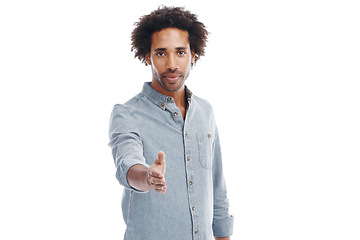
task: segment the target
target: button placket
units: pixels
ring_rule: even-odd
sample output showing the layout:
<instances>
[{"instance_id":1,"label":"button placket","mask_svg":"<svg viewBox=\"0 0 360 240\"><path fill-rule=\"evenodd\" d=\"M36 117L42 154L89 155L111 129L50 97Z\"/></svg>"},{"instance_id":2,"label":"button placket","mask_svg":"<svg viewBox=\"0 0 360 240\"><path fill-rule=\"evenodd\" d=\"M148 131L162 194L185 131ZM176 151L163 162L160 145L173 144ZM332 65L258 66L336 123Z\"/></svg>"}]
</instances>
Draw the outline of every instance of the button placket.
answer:
<instances>
[{"instance_id":1,"label":"button placket","mask_svg":"<svg viewBox=\"0 0 360 240\"><path fill-rule=\"evenodd\" d=\"M178 125L178 128L180 128L182 132L183 131L184 121L182 117L179 109L176 105L172 98L166 98L165 101L167 102L166 107L167 111L169 111L172 116L173 121Z\"/></svg>"},{"instance_id":2,"label":"button placket","mask_svg":"<svg viewBox=\"0 0 360 240\"><path fill-rule=\"evenodd\" d=\"M183 124L183 134L185 161L186 178L187 184L188 195L189 203L189 209L192 220L193 239L198 239L200 238L199 229L199 219L196 200L196 194L194 190L194 169L193 171L194 165L194 161L192 161L191 140L192 140L188 124L187 126L187 121L189 118L190 111L190 107L189 105L188 114L188 115Z\"/></svg>"},{"instance_id":3,"label":"button placket","mask_svg":"<svg viewBox=\"0 0 360 240\"><path fill-rule=\"evenodd\" d=\"M193 161L191 161L192 157L191 156L191 148L190 150L191 142L191 138L189 134L188 127L185 122L184 126L184 130L183 136L185 147L185 164L187 179L188 196L189 202L189 209L191 214L192 220L193 225L191 226L193 227L194 239L198 239L199 235L200 234L197 234L199 230L199 219L196 202L196 198L194 188L194 180L193 165Z\"/></svg>"}]
</instances>

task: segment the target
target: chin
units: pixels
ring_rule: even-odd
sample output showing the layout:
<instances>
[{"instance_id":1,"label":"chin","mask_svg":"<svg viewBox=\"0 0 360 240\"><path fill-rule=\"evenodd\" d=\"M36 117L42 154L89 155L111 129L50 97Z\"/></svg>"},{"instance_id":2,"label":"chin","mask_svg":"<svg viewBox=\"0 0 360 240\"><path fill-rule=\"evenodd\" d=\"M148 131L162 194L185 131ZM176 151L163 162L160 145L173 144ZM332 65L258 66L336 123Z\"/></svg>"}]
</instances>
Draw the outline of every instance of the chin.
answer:
<instances>
[{"instance_id":1,"label":"chin","mask_svg":"<svg viewBox=\"0 0 360 240\"><path fill-rule=\"evenodd\" d=\"M184 83L185 82L181 79L175 83L172 83L162 82L162 86L165 90L169 92L173 92L177 91L183 87Z\"/></svg>"}]
</instances>

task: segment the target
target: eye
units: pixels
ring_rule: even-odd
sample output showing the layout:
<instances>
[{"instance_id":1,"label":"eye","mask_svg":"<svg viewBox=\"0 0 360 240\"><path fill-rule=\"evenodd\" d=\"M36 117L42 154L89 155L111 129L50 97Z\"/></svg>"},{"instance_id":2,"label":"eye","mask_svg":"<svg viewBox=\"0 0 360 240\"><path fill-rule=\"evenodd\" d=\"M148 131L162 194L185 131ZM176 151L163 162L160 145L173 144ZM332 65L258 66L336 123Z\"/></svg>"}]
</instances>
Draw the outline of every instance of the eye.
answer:
<instances>
[{"instance_id":1,"label":"eye","mask_svg":"<svg viewBox=\"0 0 360 240\"><path fill-rule=\"evenodd\" d=\"M160 57L165 56L165 53L163 52L157 52L156 55Z\"/></svg>"},{"instance_id":2,"label":"eye","mask_svg":"<svg viewBox=\"0 0 360 240\"><path fill-rule=\"evenodd\" d=\"M186 51L180 51L179 50L178 55L183 56L186 54Z\"/></svg>"}]
</instances>

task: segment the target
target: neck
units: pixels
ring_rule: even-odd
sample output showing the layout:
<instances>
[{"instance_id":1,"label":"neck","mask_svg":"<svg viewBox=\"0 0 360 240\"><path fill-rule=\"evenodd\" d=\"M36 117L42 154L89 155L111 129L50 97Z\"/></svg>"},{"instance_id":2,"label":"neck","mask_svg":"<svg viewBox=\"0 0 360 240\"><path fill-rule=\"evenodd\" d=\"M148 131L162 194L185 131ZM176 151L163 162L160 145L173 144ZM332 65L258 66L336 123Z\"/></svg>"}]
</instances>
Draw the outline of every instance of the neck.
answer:
<instances>
[{"instance_id":1,"label":"neck","mask_svg":"<svg viewBox=\"0 0 360 240\"><path fill-rule=\"evenodd\" d=\"M155 80L153 80L151 86L153 89L166 96L172 97L174 100L176 105L180 108L186 108L187 104L186 97L185 89L185 85L182 86L179 90L170 92L166 90Z\"/></svg>"}]
</instances>

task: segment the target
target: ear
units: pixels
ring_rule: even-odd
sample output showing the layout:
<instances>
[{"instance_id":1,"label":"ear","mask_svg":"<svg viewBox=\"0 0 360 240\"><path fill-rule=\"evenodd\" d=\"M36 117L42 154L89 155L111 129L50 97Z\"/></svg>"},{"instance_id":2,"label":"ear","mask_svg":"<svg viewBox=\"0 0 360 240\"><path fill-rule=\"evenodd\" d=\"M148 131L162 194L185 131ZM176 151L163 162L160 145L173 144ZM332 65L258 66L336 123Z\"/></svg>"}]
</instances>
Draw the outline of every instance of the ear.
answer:
<instances>
[{"instance_id":1,"label":"ear","mask_svg":"<svg viewBox=\"0 0 360 240\"><path fill-rule=\"evenodd\" d=\"M145 60L148 65L151 65L151 62L149 53L148 52L145 56Z\"/></svg>"},{"instance_id":2,"label":"ear","mask_svg":"<svg viewBox=\"0 0 360 240\"><path fill-rule=\"evenodd\" d=\"M196 55L194 50L192 50L191 53L191 64L193 65L195 62L195 57Z\"/></svg>"}]
</instances>

